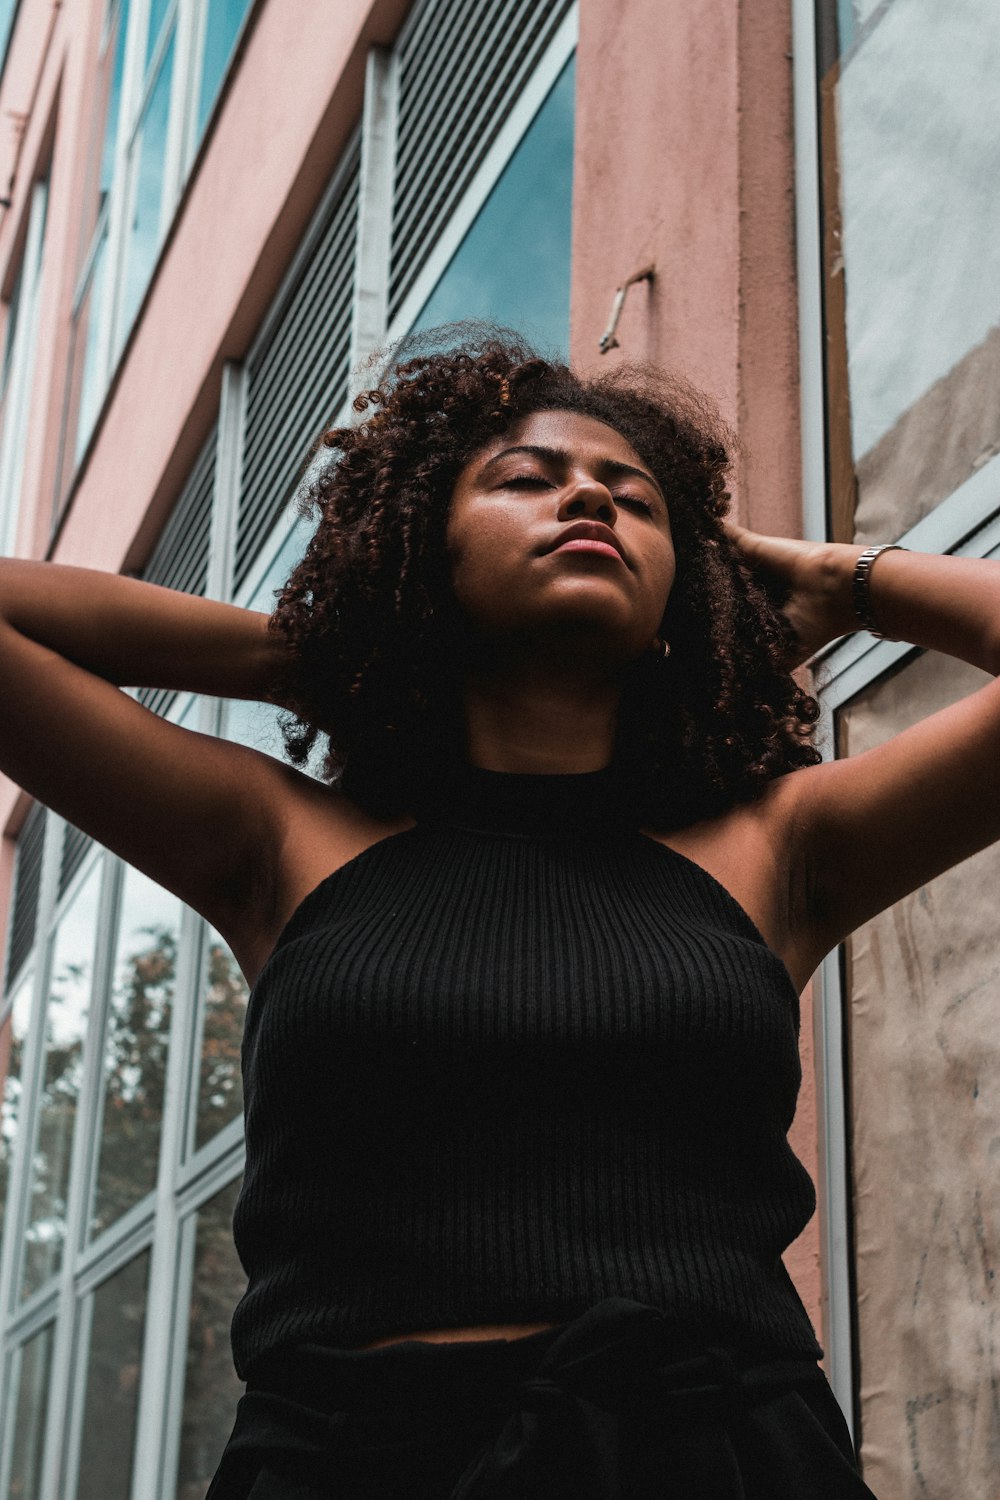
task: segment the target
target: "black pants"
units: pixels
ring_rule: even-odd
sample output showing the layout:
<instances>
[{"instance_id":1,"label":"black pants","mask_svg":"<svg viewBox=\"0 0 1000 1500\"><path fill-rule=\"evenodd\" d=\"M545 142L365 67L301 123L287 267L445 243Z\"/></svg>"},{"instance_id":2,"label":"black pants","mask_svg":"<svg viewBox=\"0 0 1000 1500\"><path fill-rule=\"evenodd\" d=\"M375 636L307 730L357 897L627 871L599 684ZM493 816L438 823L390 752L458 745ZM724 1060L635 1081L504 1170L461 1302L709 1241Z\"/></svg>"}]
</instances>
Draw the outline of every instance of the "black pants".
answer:
<instances>
[{"instance_id":1,"label":"black pants","mask_svg":"<svg viewBox=\"0 0 1000 1500\"><path fill-rule=\"evenodd\" d=\"M600 1303L565 1327L514 1340L441 1344L414 1341L365 1352L306 1346L275 1357L255 1372L206 1500L659 1500L874 1500L858 1473L847 1426L819 1366L811 1360L743 1358L683 1336L655 1309L616 1297Z\"/></svg>"}]
</instances>

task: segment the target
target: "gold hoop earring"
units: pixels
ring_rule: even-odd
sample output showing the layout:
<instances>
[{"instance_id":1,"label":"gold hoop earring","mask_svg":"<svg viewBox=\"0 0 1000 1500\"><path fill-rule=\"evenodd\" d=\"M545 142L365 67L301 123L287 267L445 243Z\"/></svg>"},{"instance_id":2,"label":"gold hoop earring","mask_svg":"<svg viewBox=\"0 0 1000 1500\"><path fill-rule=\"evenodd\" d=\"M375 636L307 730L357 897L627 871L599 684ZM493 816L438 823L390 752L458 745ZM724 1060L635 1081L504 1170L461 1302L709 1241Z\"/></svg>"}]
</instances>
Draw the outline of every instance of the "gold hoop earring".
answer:
<instances>
[{"instance_id":1,"label":"gold hoop earring","mask_svg":"<svg viewBox=\"0 0 1000 1500\"><path fill-rule=\"evenodd\" d=\"M671 648L668 641L655 637L653 644L653 651L660 659L665 660L670 656Z\"/></svg>"}]
</instances>

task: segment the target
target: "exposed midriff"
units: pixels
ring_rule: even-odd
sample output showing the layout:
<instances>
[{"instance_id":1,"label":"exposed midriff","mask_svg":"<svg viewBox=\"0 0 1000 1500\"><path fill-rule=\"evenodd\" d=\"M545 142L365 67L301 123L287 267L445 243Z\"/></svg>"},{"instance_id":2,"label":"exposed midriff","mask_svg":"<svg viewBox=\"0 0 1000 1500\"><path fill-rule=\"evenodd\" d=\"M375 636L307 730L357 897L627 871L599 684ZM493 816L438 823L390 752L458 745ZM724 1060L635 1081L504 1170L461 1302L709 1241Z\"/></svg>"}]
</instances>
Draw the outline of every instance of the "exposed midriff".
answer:
<instances>
[{"instance_id":1,"label":"exposed midriff","mask_svg":"<svg viewBox=\"0 0 1000 1500\"><path fill-rule=\"evenodd\" d=\"M402 1342L416 1340L437 1343L521 1338L557 1326L552 1321L527 1324L515 1323L457 1328L426 1330L406 1335L394 1335L360 1346L364 1349L372 1349Z\"/></svg>"}]
</instances>

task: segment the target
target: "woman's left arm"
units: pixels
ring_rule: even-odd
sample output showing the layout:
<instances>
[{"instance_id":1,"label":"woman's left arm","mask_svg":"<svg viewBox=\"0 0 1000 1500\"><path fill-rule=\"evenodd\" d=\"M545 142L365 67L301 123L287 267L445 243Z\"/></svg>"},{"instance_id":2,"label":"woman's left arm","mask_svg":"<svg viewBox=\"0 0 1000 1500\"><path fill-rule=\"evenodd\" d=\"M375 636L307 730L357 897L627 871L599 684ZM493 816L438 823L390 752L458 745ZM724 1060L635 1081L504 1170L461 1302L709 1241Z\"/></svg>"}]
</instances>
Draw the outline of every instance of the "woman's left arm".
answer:
<instances>
[{"instance_id":1,"label":"woman's left arm","mask_svg":"<svg viewBox=\"0 0 1000 1500\"><path fill-rule=\"evenodd\" d=\"M807 887L808 944L817 959L861 923L932 878L1000 838L1000 680L996 681L906 730L878 748L789 776L776 803ZM960 658L1000 678L1000 562L892 550L878 556L869 574L869 602L875 621L883 634ZM861 627L854 611L852 587L860 547L811 544L761 536L733 527L732 534L751 566L788 595L783 610L798 640L798 658L803 660L831 639Z\"/></svg>"}]
</instances>

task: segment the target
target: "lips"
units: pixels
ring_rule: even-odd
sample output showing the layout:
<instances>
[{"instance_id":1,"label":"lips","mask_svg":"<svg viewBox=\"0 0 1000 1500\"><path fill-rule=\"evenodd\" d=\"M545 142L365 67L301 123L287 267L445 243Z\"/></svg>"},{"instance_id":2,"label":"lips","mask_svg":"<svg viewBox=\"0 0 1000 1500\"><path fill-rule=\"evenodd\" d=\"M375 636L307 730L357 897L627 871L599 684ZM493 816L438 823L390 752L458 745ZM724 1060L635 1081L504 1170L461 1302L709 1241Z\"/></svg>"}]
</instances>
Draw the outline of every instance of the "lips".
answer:
<instances>
[{"instance_id":1,"label":"lips","mask_svg":"<svg viewBox=\"0 0 1000 1500\"><path fill-rule=\"evenodd\" d=\"M579 545L571 549L597 553L612 551L624 562L629 562L617 534L609 527L599 522L579 522L572 525L563 527L545 548L542 552L549 553L574 543Z\"/></svg>"}]
</instances>

